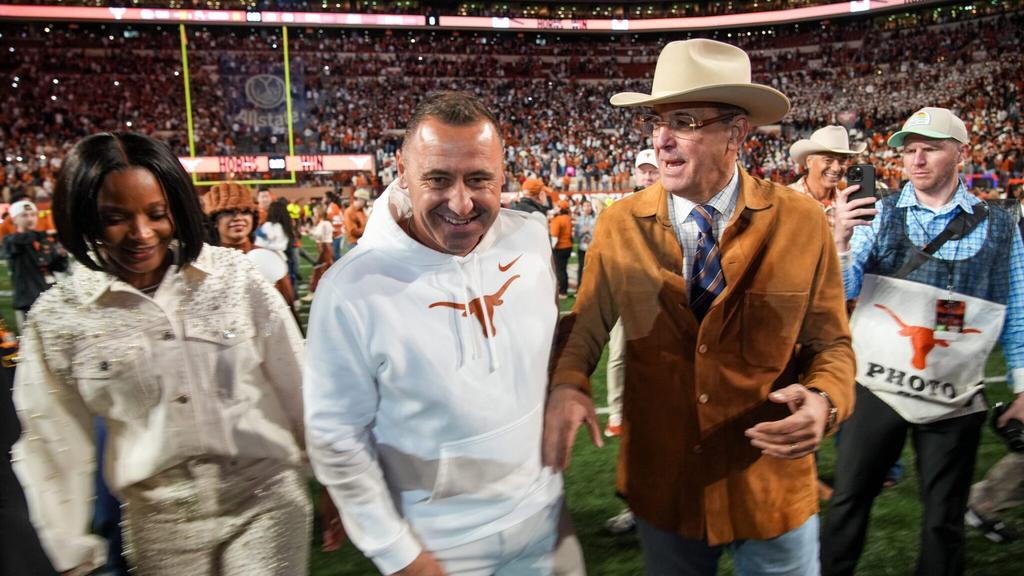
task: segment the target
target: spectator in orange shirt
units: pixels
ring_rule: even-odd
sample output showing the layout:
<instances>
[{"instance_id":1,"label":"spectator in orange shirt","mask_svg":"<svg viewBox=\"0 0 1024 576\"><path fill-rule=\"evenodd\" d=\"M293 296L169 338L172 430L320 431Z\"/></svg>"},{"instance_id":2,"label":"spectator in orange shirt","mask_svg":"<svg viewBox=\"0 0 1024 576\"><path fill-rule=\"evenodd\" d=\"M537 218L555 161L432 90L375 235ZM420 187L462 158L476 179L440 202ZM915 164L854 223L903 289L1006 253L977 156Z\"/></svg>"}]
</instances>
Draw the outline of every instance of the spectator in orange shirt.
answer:
<instances>
[{"instance_id":1,"label":"spectator in orange shirt","mask_svg":"<svg viewBox=\"0 0 1024 576\"><path fill-rule=\"evenodd\" d=\"M359 238L363 235L368 219L365 209L370 197L370 193L368 189L364 188L358 188L353 195L352 204L344 211L344 227L347 232L347 238L345 250L346 252L355 246L358 242Z\"/></svg>"},{"instance_id":2,"label":"spectator in orange shirt","mask_svg":"<svg viewBox=\"0 0 1024 576\"><path fill-rule=\"evenodd\" d=\"M573 248L572 233L573 228L568 200L561 200L558 206L558 213L550 222L550 232L559 290L559 299L565 299L568 294L568 277L567 266Z\"/></svg>"},{"instance_id":3,"label":"spectator in orange shirt","mask_svg":"<svg viewBox=\"0 0 1024 576\"><path fill-rule=\"evenodd\" d=\"M340 259L342 250L342 242L345 237L344 209L341 201L337 194L333 192L328 192L326 196L328 204L327 213L327 217L333 227L332 246L332 253L334 261Z\"/></svg>"}]
</instances>

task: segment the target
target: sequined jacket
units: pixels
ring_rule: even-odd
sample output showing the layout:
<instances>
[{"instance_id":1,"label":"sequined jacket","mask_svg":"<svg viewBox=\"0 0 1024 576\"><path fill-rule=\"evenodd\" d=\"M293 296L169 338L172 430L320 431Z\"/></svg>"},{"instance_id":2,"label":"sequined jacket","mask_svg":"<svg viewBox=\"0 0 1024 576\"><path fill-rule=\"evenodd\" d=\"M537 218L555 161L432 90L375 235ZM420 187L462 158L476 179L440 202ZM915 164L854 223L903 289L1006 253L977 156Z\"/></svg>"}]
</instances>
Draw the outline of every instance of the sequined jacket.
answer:
<instances>
[{"instance_id":1,"label":"sequined jacket","mask_svg":"<svg viewBox=\"0 0 1024 576\"><path fill-rule=\"evenodd\" d=\"M67 570L96 560L100 543L89 534L95 463L93 417L102 415L108 427L105 475L112 492L124 498L124 489L191 458L203 456L277 460L299 465L304 436L301 392L302 336L282 297L238 251L206 246L193 264L171 268L151 297L107 274L77 266L73 274L43 295L31 310L22 338L22 352L16 376L15 401L25 432L15 449L16 469L28 495L33 518L44 545L59 571Z\"/></svg>"}]
</instances>

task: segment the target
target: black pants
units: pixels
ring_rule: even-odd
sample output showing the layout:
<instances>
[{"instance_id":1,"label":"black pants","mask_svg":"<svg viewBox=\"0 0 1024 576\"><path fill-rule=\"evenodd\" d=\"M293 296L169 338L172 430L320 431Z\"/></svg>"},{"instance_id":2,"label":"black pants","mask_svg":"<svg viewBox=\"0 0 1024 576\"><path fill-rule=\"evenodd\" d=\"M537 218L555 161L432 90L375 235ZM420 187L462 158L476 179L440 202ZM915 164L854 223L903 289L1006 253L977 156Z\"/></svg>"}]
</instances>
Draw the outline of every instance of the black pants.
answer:
<instances>
[{"instance_id":1,"label":"black pants","mask_svg":"<svg viewBox=\"0 0 1024 576\"><path fill-rule=\"evenodd\" d=\"M856 388L856 407L852 416L843 426L843 445L839 451L835 474L835 491L822 535L822 575L827 576L853 575L865 541L873 501L880 491L888 469L901 452L909 429L914 446L923 513L917 569L917 576L962 575L966 569L964 519L981 431L987 413L982 412L927 424L910 424L870 391L858 384Z\"/></svg>"},{"instance_id":2,"label":"black pants","mask_svg":"<svg viewBox=\"0 0 1024 576\"><path fill-rule=\"evenodd\" d=\"M577 292L582 284L582 279L586 255L587 251L585 250L577 249L578 260L577 281Z\"/></svg>"},{"instance_id":3,"label":"black pants","mask_svg":"<svg viewBox=\"0 0 1024 576\"><path fill-rule=\"evenodd\" d=\"M553 249L554 256L556 275L558 283L559 294L566 295L568 290L568 274L567 270L568 262L571 255L572 247L561 249Z\"/></svg>"}]
</instances>

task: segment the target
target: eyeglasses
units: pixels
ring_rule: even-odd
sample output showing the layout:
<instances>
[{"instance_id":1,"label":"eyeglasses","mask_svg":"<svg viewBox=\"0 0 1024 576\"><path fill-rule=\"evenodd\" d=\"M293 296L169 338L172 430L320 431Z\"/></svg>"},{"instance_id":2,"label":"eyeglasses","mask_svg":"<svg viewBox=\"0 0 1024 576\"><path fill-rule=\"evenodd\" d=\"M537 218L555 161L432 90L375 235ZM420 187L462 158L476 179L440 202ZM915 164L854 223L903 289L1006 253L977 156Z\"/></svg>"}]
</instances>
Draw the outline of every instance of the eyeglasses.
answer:
<instances>
[{"instance_id":1,"label":"eyeglasses","mask_svg":"<svg viewBox=\"0 0 1024 576\"><path fill-rule=\"evenodd\" d=\"M649 113L639 116L636 120L636 125L646 134L652 134L666 126L674 137L689 140L694 139L698 130L719 122L730 120L739 114L735 112L730 112L706 119L699 119L688 113L671 113L665 118L656 114Z\"/></svg>"}]
</instances>

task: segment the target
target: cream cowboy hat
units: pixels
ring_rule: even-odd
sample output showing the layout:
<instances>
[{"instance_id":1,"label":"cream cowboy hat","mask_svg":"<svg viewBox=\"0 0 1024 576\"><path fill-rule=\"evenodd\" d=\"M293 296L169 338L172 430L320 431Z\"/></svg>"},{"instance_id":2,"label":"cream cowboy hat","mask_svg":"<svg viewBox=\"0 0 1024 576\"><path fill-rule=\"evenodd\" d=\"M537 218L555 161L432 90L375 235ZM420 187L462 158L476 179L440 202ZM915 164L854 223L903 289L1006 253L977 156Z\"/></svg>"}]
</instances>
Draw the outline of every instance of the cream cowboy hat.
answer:
<instances>
[{"instance_id":1,"label":"cream cowboy hat","mask_svg":"<svg viewBox=\"0 0 1024 576\"><path fill-rule=\"evenodd\" d=\"M790 155L796 164L802 166L807 156L816 153L830 153L846 155L857 155L865 151L867 144L862 142L858 146L851 148L849 144L849 136L846 128L839 126L827 126L814 132L809 139L800 139L790 147Z\"/></svg>"},{"instance_id":2,"label":"cream cowboy hat","mask_svg":"<svg viewBox=\"0 0 1024 576\"><path fill-rule=\"evenodd\" d=\"M748 55L741 49L733 45L706 39L671 42L664 47L658 59L653 80L651 94L628 92L615 94L610 101L612 105L621 107L646 106L669 103L706 102L736 105L745 110L752 125L770 124L780 120L790 111L790 101L784 94L770 87L751 82L751 67Z\"/></svg>"}]
</instances>

